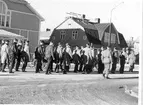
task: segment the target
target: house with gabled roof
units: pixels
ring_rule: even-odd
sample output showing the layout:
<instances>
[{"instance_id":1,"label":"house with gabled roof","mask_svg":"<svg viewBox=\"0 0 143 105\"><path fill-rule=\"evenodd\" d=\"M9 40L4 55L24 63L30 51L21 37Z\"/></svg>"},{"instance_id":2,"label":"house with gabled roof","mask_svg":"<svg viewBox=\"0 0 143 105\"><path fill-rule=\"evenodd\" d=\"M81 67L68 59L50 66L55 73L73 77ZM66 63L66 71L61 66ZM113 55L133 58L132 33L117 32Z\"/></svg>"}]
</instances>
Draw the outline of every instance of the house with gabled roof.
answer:
<instances>
[{"instance_id":1,"label":"house with gabled roof","mask_svg":"<svg viewBox=\"0 0 143 105\"><path fill-rule=\"evenodd\" d=\"M84 18L80 18L69 16L71 17L68 17L59 25L55 28L51 36L50 41L54 42L54 43L56 46L59 42L63 44L68 43L72 46L76 46L76 45L80 46L84 46L88 43L92 43L95 47L108 46L110 43L110 47L120 47L118 48L126 47L126 41L124 39L123 35L118 32L113 24L107 23L100 23L99 21L97 22L92 22L88 19ZM111 28L111 35L110 34L109 28ZM111 27L110 26L111 24Z\"/></svg>"},{"instance_id":2,"label":"house with gabled roof","mask_svg":"<svg viewBox=\"0 0 143 105\"><path fill-rule=\"evenodd\" d=\"M115 47L119 48L123 48L127 47L127 44L125 40L123 35L122 34L118 32L113 23L97 23L99 24L94 24L94 25L97 29L98 30L99 38L100 39L103 46L110 46L111 48ZM111 31L111 35L110 32L110 30ZM110 29L111 27L111 30Z\"/></svg>"},{"instance_id":3,"label":"house with gabled roof","mask_svg":"<svg viewBox=\"0 0 143 105\"><path fill-rule=\"evenodd\" d=\"M40 31L41 23L44 19L27 1L23 0L0 0L0 29L3 29L10 32L21 35L28 39L30 42L30 51L33 52L34 52L35 48L38 44Z\"/></svg>"},{"instance_id":4,"label":"house with gabled roof","mask_svg":"<svg viewBox=\"0 0 143 105\"><path fill-rule=\"evenodd\" d=\"M73 47L77 45L78 46L84 46L88 43L92 43L97 46L100 46L101 45L101 41L99 39L98 35L98 31L95 27L95 26L90 23L89 24L87 19L82 19L74 17L67 17L65 21L64 21L59 25L55 28L51 36L50 41L54 42L54 43L56 46L59 42L64 45L67 43Z\"/></svg>"}]
</instances>

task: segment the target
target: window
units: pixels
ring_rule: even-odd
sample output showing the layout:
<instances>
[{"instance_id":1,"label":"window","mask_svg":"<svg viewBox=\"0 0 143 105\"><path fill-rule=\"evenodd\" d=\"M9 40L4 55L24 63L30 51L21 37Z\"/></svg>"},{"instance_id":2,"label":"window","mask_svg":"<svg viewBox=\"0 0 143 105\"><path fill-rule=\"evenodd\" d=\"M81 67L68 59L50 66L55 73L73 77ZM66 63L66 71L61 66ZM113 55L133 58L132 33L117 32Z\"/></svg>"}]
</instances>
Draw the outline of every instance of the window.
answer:
<instances>
[{"instance_id":1,"label":"window","mask_svg":"<svg viewBox=\"0 0 143 105\"><path fill-rule=\"evenodd\" d=\"M83 40L87 40L87 36L83 36Z\"/></svg>"},{"instance_id":2,"label":"window","mask_svg":"<svg viewBox=\"0 0 143 105\"><path fill-rule=\"evenodd\" d=\"M52 39L55 40L55 36L53 36Z\"/></svg>"},{"instance_id":3,"label":"window","mask_svg":"<svg viewBox=\"0 0 143 105\"><path fill-rule=\"evenodd\" d=\"M115 34L111 34L111 43L115 44L116 42L116 35Z\"/></svg>"},{"instance_id":4,"label":"window","mask_svg":"<svg viewBox=\"0 0 143 105\"><path fill-rule=\"evenodd\" d=\"M65 39L66 33L65 31L61 31L60 34L60 39L63 40Z\"/></svg>"},{"instance_id":5,"label":"window","mask_svg":"<svg viewBox=\"0 0 143 105\"><path fill-rule=\"evenodd\" d=\"M104 42L107 42L108 43L110 39L110 34L106 32L105 31Z\"/></svg>"},{"instance_id":6,"label":"window","mask_svg":"<svg viewBox=\"0 0 143 105\"><path fill-rule=\"evenodd\" d=\"M11 12L7 9L7 5L2 1L0 1L0 26L6 27L10 27L10 23L11 21L10 22L11 18Z\"/></svg>"},{"instance_id":7,"label":"window","mask_svg":"<svg viewBox=\"0 0 143 105\"><path fill-rule=\"evenodd\" d=\"M72 31L72 39L76 40L78 37L78 31Z\"/></svg>"}]
</instances>

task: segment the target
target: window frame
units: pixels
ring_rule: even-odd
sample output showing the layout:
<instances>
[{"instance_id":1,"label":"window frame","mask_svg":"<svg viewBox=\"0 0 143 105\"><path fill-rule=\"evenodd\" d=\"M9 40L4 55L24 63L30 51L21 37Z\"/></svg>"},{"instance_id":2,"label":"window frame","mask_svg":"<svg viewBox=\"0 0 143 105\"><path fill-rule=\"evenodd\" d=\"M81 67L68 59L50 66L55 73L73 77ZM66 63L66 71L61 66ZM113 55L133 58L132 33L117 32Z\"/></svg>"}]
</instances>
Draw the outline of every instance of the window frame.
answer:
<instances>
[{"instance_id":1,"label":"window frame","mask_svg":"<svg viewBox=\"0 0 143 105\"><path fill-rule=\"evenodd\" d=\"M11 26L11 12L12 11L8 10L7 5L5 2L0 0L0 3L2 4L2 8L1 6L0 10L1 8L0 13L0 18L1 16L0 21L0 26L2 27L6 27L10 28ZM4 16L4 21L3 20L2 16L3 18ZM8 19L9 17L9 21L6 20L8 20ZM5 9L5 11L2 10ZM3 23L3 21L4 22L4 26ZM8 22L8 26L7 23L7 21Z\"/></svg>"},{"instance_id":2,"label":"window frame","mask_svg":"<svg viewBox=\"0 0 143 105\"><path fill-rule=\"evenodd\" d=\"M74 30L73 32L72 30L72 38L73 40L77 40L78 38L78 30Z\"/></svg>"},{"instance_id":3,"label":"window frame","mask_svg":"<svg viewBox=\"0 0 143 105\"><path fill-rule=\"evenodd\" d=\"M66 35L66 31L62 30L61 32L60 30L60 39L63 40L65 39Z\"/></svg>"}]
</instances>

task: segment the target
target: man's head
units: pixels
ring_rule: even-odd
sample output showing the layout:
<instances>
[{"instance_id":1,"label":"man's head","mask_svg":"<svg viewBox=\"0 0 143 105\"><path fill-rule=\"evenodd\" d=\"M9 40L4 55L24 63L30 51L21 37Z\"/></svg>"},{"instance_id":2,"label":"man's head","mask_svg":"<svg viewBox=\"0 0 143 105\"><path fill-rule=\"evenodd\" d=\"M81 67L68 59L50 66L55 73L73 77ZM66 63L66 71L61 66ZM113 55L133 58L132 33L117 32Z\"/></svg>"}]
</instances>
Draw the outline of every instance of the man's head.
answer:
<instances>
[{"instance_id":1,"label":"man's head","mask_svg":"<svg viewBox=\"0 0 143 105\"><path fill-rule=\"evenodd\" d=\"M19 40L15 39L13 41L16 45L18 41Z\"/></svg>"},{"instance_id":2,"label":"man's head","mask_svg":"<svg viewBox=\"0 0 143 105\"><path fill-rule=\"evenodd\" d=\"M2 40L2 44L6 43L4 42L6 41Z\"/></svg>"},{"instance_id":3,"label":"man's head","mask_svg":"<svg viewBox=\"0 0 143 105\"><path fill-rule=\"evenodd\" d=\"M29 40L26 40L25 43L27 45L29 45Z\"/></svg>"},{"instance_id":4,"label":"man's head","mask_svg":"<svg viewBox=\"0 0 143 105\"><path fill-rule=\"evenodd\" d=\"M43 45L44 44L43 41L40 41L40 45Z\"/></svg>"},{"instance_id":5,"label":"man's head","mask_svg":"<svg viewBox=\"0 0 143 105\"><path fill-rule=\"evenodd\" d=\"M9 42L6 40L5 43L7 46Z\"/></svg>"},{"instance_id":6,"label":"man's head","mask_svg":"<svg viewBox=\"0 0 143 105\"><path fill-rule=\"evenodd\" d=\"M53 45L53 41L52 43L51 41L49 45Z\"/></svg>"},{"instance_id":7,"label":"man's head","mask_svg":"<svg viewBox=\"0 0 143 105\"><path fill-rule=\"evenodd\" d=\"M85 44L87 45L85 46L89 48L90 47L89 44Z\"/></svg>"}]
</instances>

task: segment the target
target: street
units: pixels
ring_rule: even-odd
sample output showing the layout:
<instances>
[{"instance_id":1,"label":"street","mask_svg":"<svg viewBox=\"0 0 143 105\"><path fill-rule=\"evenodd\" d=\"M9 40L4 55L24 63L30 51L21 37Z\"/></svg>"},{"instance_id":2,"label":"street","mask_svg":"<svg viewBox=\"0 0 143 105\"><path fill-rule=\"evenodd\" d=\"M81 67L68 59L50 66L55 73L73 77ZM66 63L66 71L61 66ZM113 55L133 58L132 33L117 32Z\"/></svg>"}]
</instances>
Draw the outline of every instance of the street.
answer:
<instances>
[{"instance_id":1,"label":"street","mask_svg":"<svg viewBox=\"0 0 143 105\"><path fill-rule=\"evenodd\" d=\"M45 75L45 72L42 72L39 74L34 73L33 68L28 68L27 71L29 71L24 73L22 72L15 72L14 74L4 73L0 73L0 104L38 104L59 105L137 105L139 100L135 97L130 96L130 95L125 92L132 87L137 86L138 84L138 74L136 71L133 73L125 72L125 74L110 74L110 79L104 79L101 74L95 74L97 73L89 74L83 74L79 73L75 74L76 73L71 72L65 75L61 73L53 73L50 75ZM128 89L126 89L126 85L127 87Z\"/></svg>"}]
</instances>

